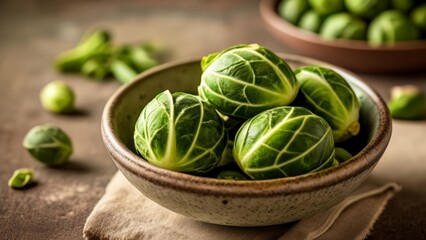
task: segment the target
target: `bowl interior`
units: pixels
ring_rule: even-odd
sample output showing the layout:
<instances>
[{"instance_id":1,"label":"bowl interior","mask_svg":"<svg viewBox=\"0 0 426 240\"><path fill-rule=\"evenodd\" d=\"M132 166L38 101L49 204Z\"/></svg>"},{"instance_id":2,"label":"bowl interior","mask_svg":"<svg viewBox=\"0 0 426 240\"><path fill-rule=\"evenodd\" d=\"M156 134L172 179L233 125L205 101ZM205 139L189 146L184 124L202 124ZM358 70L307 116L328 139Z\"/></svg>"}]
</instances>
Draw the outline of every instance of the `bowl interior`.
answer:
<instances>
[{"instance_id":1,"label":"bowl interior","mask_svg":"<svg viewBox=\"0 0 426 240\"><path fill-rule=\"evenodd\" d=\"M110 110L111 127L113 132L117 134L118 139L126 147L134 153L136 153L133 140L133 136L135 123L140 113L146 104L150 101L159 93L167 89L173 92L186 92L196 94L196 90L201 78L201 72L199 60L191 60L173 64L167 64L151 70L139 76L138 79L120 89L116 94L113 104L114 108ZM369 142L376 133L379 125L379 111L376 104L381 101L373 91L369 88L354 75L346 71L319 61L292 55L281 55L289 64L294 69L306 65L320 65L333 68L348 80L355 91L361 103L360 121L361 127L360 133L349 141L342 143L342 146L349 150L354 155L361 151Z\"/></svg>"}]
</instances>

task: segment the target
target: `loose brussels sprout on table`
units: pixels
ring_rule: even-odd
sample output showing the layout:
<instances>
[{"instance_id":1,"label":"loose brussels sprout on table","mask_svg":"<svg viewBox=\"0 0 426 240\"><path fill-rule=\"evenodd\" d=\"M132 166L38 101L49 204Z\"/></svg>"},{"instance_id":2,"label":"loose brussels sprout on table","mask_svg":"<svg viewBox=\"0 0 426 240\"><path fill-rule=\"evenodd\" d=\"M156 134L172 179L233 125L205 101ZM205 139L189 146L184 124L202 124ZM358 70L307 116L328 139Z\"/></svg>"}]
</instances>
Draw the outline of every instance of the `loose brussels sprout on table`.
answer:
<instances>
[{"instance_id":1,"label":"loose brussels sprout on table","mask_svg":"<svg viewBox=\"0 0 426 240\"><path fill-rule=\"evenodd\" d=\"M234 149L234 156L237 163L244 172L253 179L267 179L294 176L326 168L332 165L334 158L334 144L332 132L330 127L324 119L301 107L278 107L262 112L244 123L238 132L235 140Z\"/></svg>"},{"instance_id":2,"label":"loose brussels sprout on table","mask_svg":"<svg viewBox=\"0 0 426 240\"><path fill-rule=\"evenodd\" d=\"M297 94L298 88L297 82L293 72L286 62L268 49L255 44L248 45L240 45L229 48L221 52L212 54L203 58L201 64L203 72L201 78L201 82L198 90L201 97L223 114L242 119L248 119L261 112L270 108L290 104L295 98Z\"/></svg>"},{"instance_id":3,"label":"loose brussels sprout on table","mask_svg":"<svg viewBox=\"0 0 426 240\"><path fill-rule=\"evenodd\" d=\"M325 19L322 26L320 30L320 36L325 39L329 40L338 39L346 39L361 40L365 39L367 27L366 23L363 20L344 12L342 13L338 13L331 15Z\"/></svg>"},{"instance_id":4,"label":"loose brussels sprout on table","mask_svg":"<svg viewBox=\"0 0 426 240\"><path fill-rule=\"evenodd\" d=\"M26 168L22 168L15 170L12 176L9 180L8 183L9 187L17 189L23 188L27 186L32 183L34 172L33 174L33 170Z\"/></svg>"},{"instance_id":5,"label":"loose brussels sprout on table","mask_svg":"<svg viewBox=\"0 0 426 240\"><path fill-rule=\"evenodd\" d=\"M296 77L300 85L299 104L306 106L313 112L326 119L332 130L335 142L342 142L353 136L357 135L360 129L359 116L360 104L356 95L344 78L334 71L327 68L315 66L305 66L295 70Z\"/></svg>"},{"instance_id":6,"label":"loose brussels sprout on table","mask_svg":"<svg viewBox=\"0 0 426 240\"><path fill-rule=\"evenodd\" d=\"M71 87L67 84L63 82L59 81L53 81L44 86L40 93L40 101L43 108L48 111L56 113L65 113L70 112L74 110L74 106L75 98L74 93Z\"/></svg>"},{"instance_id":7,"label":"loose brussels sprout on table","mask_svg":"<svg viewBox=\"0 0 426 240\"><path fill-rule=\"evenodd\" d=\"M63 130L56 126L51 124L45 124L43 125L35 126L27 133L24 139L23 144L24 148L37 160L49 166L61 165L68 161L69 156L72 154L72 143L69 137Z\"/></svg>"},{"instance_id":8,"label":"loose brussels sprout on table","mask_svg":"<svg viewBox=\"0 0 426 240\"><path fill-rule=\"evenodd\" d=\"M142 111L136 123L134 134L134 141L136 149L141 155L151 163L157 166L171 170L198 174L207 172L218 166L222 159L222 155L227 143L227 135L223 121L211 105L203 101L197 96L185 93L172 93L165 91L156 96L152 101L148 103Z\"/></svg>"},{"instance_id":9,"label":"loose brussels sprout on table","mask_svg":"<svg viewBox=\"0 0 426 240\"><path fill-rule=\"evenodd\" d=\"M398 119L417 120L422 119L426 119L426 93L422 92L418 87L411 85L407 85L405 86L396 86L391 89L391 99L388 105L390 112L392 117Z\"/></svg>"}]
</instances>

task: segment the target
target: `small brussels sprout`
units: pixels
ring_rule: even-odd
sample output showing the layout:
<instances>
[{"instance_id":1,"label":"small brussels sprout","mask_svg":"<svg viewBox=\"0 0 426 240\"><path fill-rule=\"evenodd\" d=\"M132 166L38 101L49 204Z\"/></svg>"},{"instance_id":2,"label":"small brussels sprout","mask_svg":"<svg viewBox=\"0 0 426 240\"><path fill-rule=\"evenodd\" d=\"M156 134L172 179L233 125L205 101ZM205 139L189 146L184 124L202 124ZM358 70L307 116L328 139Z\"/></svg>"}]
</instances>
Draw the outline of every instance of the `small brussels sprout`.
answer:
<instances>
[{"instance_id":1,"label":"small brussels sprout","mask_svg":"<svg viewBox=\"0 0 426 240\"><path fill-rule=\"evenodd\" d=\"M325 16L342 11L344 8L343 0L309 0L309 3L314 10L321 15Z\"/></svg>"},{"instance_id":2,"label":"small brussels sprout","mask_svg":"<svg viewBox=\"0 0 426 240\"><path fill-rule=\"evenodd\" d=\"M335 150L335 160L339 162L337 163L342 163L348 160L353 157L351 153L350 153L346 150L342 148L338 147L336 147Z\"/></svg>"},{"instance_id":3,"label":"small brussels sprout","mask_svg":"<svg viewBox=\"0 0 426 240\"><path fill-rule=\"evenodd\" d=\"M321 26L323 20L321 15L316 12L313 10L309 10L303 14L299 22L299 28L312 32L318 32Z\"/></svg>"},{"instance_id":4,"label":"small brussels sprout","mask_svg":"<svg viewBox=\"0 0 426 240\"><path fill-rule=\"evenodd\" d=\"M414 5L415 0L391 0L391 4L393 9L399 10L405 12L409 11Z\"/></svg>"},{"instance_id":5,"label":"small brussels sprout","mask_svg":"<svg viewBox=\"0 0 426 240\"><path fill-rule=\"evenodd\" d=\"M84 37L80 42L75 48L62 53L56 58L55 62L55 66L58 71L63 72L80 72L83 65L86 61L98 55L109 51L110 47L110 35L107 31L101 30L97 30Z\"/></svg>"},{"instance_id":6,"label":"small brussels sprout","mask_svg":"<svg viewBox=\"0 0 426 240\"><path fill-rule=\"evenodd\" d=\"M142 72L146 70L159 64L159 62L155 59L149 55L148 51L140 47L136 46L130 48L129 57L133 64L139 72Z\"/></svg>"},{"instance_id":7,"label":"small brussels sprout","mask_svg":"<svg viewBox=\"0 0 426 240\"><path fill-rule=\"evenodd\" d=\"M321 27L320 31L320 35L323 39L330 40L341 39L364 40L366 37L367 24L363 20L344 12L338 13L331 15L325 19Z\"/></svg>"},{"instance_id":8,"label":"small brussels sprout","mask_svg":"<svg viewBox=\"0 0 426 240\"><path fill-rule=\"evenodd\" d=\"M106 56L98 57L90 59L83 64L81 71L81 73L91 79L94 79L100 81L104 80L110 73L110 66L109 55L104 55Z\"/></svg>"},{"instance_id":9,"label":"small brussels sprout","mask_svg":"<svg viewBox=\"0 0 426 240\"><path fill-rule=\"evenodd\" d=\"M293 72L286 62L269 50L256 44L240 45L229 48L219 53L212 54L203 58L201 64L203 71L199 88L198 86L199 95L206 101L211 104L220 112L226 115L242 119L247 119L267 109L278 106L288 105L294 100L297 94L298 88L297 82Z\"/></svg>"},{"instance_id":10,"label":"small brussels sprout","mask_svg":"<svg viewBox=\"0 0 426 240\"><path fill-rule=\"evenodd\" d=\"M63 164L68 161L69 156L72 154L72 143L69 137L63 130L56 126L51 124L46 124L33 127L26 135L23 142L23 147L37 160L49 166L54 166Z\"/></svg>"},{"instance_id":11,"label":"small brussels sprout","mask_svg":"<svg viewBox=\"0 0 426 240\"><path fill-rule=\"evenodd\" d=\"M411 14L411 20L418 28L424 30L422 31L426 31L426 4L422 4L414 9Z\"/></svg>"},{"instance_id":12,"label":"small brussels sprout","mask_svg":"<svg viewBox=\"0 0 426 240\"><path fill-rule=\"evenodd\" d=\"M388 0L345 0L345 5L349 12L354 14L360 17L368 19L372 19L383 11L388 8L389 2Z\"/></svg>"},{"instance_id":13,"label":"small brussels sprout","mask_svg":"<svg viewBox=\"0 0 426 240\"><path fill-rule=\"evenodd\" d=\"M237 171L229 170L224 170L220 172L217 177L219 179L239 180L247 180L247 178L241 173Z\"/></svg>"},{"instance_id":14,"label":"small brussels sprout","mask_svg":"<svg viewBox=\"0 0 426 240\"><path fill-rule=\"evenodd\" d=\"M426 118L426 94L421 91L418 87L411 85L404 86L396 86L391 89L391 99L388 105L390 112L392 117L398 119L417 120Z\"/></svg>"},{"instance_id":15,"label":"small brussels sprout","mask_svg":"<svg viewBox=\"0 0 426 240\"><path fill-rule=\"evenodd\" d=\"M278 6L278 12L281 17L285 19L296 26L299 21L299 20L302 15L309 7L307 1L308 0L282 0Z\"/></svg>"},{"instance_id":16,"label":"small brussels sprout","mask_svg":"<svg viewBox=\"0 0 426 240\"><path fill-rule=\"evenodd\" d=\"M414 40L420 38L420 32L412 22L399 11L395 10L389 10L382 13L374 19L370 24L368 29L367 38L370 43L374 45L387 44L393 44L396 42L401 41Z\"/></svg>"},{"instance_id":17,"label":"small brussels sprout","mask_svg":"<svg viewBox=\"0 0 426 240\"><path fill-rule=\"evenodd\" d=\"M234 157L241 170L247 175L253 179L269 179L299 175L327 168L332 165L334 158L334 143L331 128L324 119L314 114L305 108L301 107L294 107L284 106L267 110L246 121L239 130L236 137L234 145Z\"/></svg>"},{"instance_id":18,"label":"small brussels sprout","mask_svg":"<svg viewBox=\"0 0 426 240\"><path fill-rule=\"evenodd\" d=\"M330 126L333 132L334 142L340 142L344 141L349 138L358 134L360 128L359 117L360 104L353 90L343 77L331 69L317 66L306 66L295 70L295 73L300 85L300 92L298 100L300 104L306 107L316 114L326 119Z\"/></svg>"},{"instance_id":19,"label":"small brussels sprout","mask_svg":"<svg viewBox=\"0 0 426 240\"><path fill-rule=\"evenodd\" d=\"M152 164L162 168L180 172L195 173L204 173L209 171L217 166L221 162L223 153L227 143L227 134L222 120L213 107L196 96L185 93L171 93L167 90L158 95L144 107L136 123L134 134L134 143L137 151L147 160Z\"/></svg>"},{"instance_id":20,"label":"small brussels sprout","mask_svg":"<svg viewBox=\"0 0 426 240\"><path fill-rule=\"evenodd\" d=\"M114 77L120 82L124 84L129 82L133 80L137 75L138 73L128 64L126 62L119 59L113 59L111 63L111 71Z\"/></svg>"},{"instance_id":21,"label":"small brussels sprout","mask_svg":"<svg viewBox=\"0 0 426 240\"><path fill-rule=\"evenodd\" d=\"M54 81L49 83L43 87L40 93L40 101L43 108L48 111L56 113L65 113L70 112L74 110L74 106L75 98L74 93L71 87L65 83L60 81Z\"/></svg>"},{"instance_id":22,"label":"small brussels sprout","mask_svg":"<svg viewBox=\"0 0 426 240\"><path fill-rule=\"evenodd\" d=\"M15 170L12 176L9 180L8 183L9 187L19 189L19 188L23 188L27 186L32 183L33 175L33 170L31 169L25 168L21 168L16 170Z\"/></svg>"}]
</instances>

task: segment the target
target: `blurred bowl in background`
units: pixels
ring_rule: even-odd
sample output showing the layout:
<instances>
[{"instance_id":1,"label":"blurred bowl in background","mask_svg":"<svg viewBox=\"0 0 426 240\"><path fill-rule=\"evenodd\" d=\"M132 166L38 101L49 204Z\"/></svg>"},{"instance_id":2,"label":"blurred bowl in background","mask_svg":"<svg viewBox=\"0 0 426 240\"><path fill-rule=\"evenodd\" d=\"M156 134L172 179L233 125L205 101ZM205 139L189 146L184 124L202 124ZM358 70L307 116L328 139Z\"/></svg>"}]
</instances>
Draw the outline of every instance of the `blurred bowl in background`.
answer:
<instances>
[{"instance_id":1,"label":"blurred bowl in background","mask_svg":"<svg viewBox=\"0 0 426 240\"><path fill-rule=\"evenodd\" d=\"M363 41L347 40L340 40L330 41L324 40L316 34L300 29L279 16L277 12L277 5L280 0L260 0L260 13L269 31L282 42L303 55L323 60L349 69L353 71L368 73L398 73L414 71L426 70L426 40L421 40L402 42L389 46L380 46L374 47Z\"/></svg>"}]
</instances>

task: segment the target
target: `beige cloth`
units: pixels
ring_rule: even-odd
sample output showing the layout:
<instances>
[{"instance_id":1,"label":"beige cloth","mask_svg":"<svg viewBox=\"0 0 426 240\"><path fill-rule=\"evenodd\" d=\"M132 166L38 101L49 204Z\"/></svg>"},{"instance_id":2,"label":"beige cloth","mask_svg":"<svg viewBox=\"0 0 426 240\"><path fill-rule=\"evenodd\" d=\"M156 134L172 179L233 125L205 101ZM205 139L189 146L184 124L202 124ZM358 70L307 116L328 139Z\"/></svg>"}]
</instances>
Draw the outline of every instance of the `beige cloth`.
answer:
<instances>
[{"instance_id":1,"label":"beige cloth","mask_svg":"<svg viewBox=\"0 0 426 240\"><path fill-rule=\"evenodd\" d=\"M169 239L178 240L194 240L199 239L206 240L229 239L238 240L257 239L261 240L276 239L362 239L367 235L389 200L401 187L394 183L389 183L379 187L365 182L355 193L336 206L307 219L292 223L267 227L229 227L199 222L173 212L158 205L143 195L129 183L122 174L117 172L107 187L104 195L97 204L88 218L84 227L83 234L86 239L108 239L112 240L139 239L165 240Z\"/></svg>"}]
</instances>

